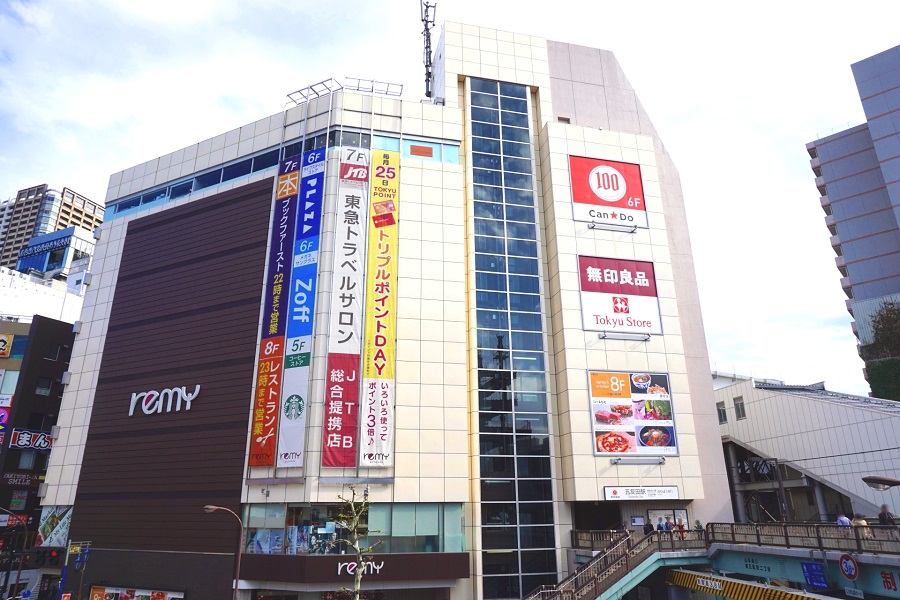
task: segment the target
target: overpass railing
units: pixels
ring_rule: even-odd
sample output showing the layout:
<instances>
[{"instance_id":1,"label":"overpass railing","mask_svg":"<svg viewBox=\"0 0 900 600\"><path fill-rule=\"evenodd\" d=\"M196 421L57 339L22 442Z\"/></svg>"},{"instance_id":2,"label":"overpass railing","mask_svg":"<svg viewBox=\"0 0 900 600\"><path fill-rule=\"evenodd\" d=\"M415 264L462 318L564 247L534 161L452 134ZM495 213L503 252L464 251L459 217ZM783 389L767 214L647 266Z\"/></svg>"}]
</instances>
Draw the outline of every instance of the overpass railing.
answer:
<instances>
[{"instance_id":1,"label":"overpass railing","mask_svg":"<svg viewBox=\"0 0 900 600\"><path fill-rule=\"evenodd\" d=\"M839 526L835 524L783 523L756 524L710 523L705 530L656 531L642 538L633 538L630 534L617 531L572 531L572 545L574 549L600 551L598 555L556 586L541 586L522 600L576 600L597 598L639 564L656 552L671 552L707 549L713 543L741 544L880 554L900 554L900 529L895 526Z\"/></svg>"},{"instance_id":2,"label":"overpass railing","mask_svg":"<svg viewBox=\"0 0 900 600\"><path fill-rule=\"evenodd\" d=\"M787 523L749 524L722 523L712 523L707 526L707 539L709 543L749 544L763 546L773 546L822 550L882 554L900 554L900 529L895 526L870 525L866 526L841 526L834 524Z\"/></svg>"}]
</instances>

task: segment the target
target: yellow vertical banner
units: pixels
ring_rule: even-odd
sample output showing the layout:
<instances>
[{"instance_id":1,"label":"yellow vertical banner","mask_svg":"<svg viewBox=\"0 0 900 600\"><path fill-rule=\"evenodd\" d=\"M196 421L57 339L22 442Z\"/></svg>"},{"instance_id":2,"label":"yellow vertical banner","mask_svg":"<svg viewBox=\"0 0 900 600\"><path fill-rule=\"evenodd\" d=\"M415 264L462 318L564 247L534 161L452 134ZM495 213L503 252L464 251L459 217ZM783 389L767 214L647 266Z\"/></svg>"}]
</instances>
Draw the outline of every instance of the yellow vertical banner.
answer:
<instances>
[{"instance_id":1,"label":"yellow vertical banner","mask_svg":"<svg viewBox=\"0 0 900 600\"><path fill-rule=\"evenodd\" d=\"M398 257L399 181L400 153L391 151L373 150L370 174L370 199L369 216L371 220L368 236L365 311L365 334L363 350L363 385L361 402L360 465L364 467L388 467L393 465L393 457L396 344L397 268Z\"/></svg>"}]
</instances>

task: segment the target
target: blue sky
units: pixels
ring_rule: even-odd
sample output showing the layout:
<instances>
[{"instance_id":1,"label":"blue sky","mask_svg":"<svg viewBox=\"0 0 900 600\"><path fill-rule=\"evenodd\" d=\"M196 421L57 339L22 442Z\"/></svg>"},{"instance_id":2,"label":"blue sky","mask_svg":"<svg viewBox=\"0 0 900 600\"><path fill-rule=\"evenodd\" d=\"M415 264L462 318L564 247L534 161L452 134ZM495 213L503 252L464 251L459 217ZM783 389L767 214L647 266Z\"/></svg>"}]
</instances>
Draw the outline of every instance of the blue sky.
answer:
<instances>
[{"instance_id":1,"label":"blue sky","mask_svg":"<svg viewBox=\"0 0 900 600\"><path fill-rule=\"evenodd\" d=\"M553 0L536 13L537 2L442 0L437 9L438 27L446 18L613 50L679 167L685 196L713 368L802 383L826 380L830 389L863 394L867 392L812 175L804 145L822 133L864 120L849 64L900 43L889 2L802 1L745 5L716 2L625 2ZM406 84L405 97L418 100L424 90L418 0L322 2L297 1L159 0L151 3L128 0L0 1L0 198L37 183L69 187L102 201L109 174L281 110L287 93L327 78L359 77Z\"/></svg>"}]
</instances>

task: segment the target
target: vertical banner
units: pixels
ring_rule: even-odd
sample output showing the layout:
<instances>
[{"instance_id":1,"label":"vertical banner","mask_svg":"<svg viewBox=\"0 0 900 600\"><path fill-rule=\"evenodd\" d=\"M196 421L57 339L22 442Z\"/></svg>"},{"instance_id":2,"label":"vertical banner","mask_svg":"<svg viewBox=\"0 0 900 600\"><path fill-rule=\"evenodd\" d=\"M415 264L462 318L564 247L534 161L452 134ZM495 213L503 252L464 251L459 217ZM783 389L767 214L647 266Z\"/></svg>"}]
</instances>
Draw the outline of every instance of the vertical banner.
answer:
<instances>
[{"instance_id":1,"label":"vertical banner","mask_svg":"<svg viewBox=\"0 0 900 600\"><path fill-rule=\"evenodd\" d=\"M298 219L295 232L291 275L288 293L288 303L283 380L277 441L278 445L276 467L303 467L307 406L314 325L316 286L325 178L326 150L322 148L304 153L302 160L300 190L298 202Z\"/></svg>"},{"instance_id":2,"label":"vertical banner","mask_svg":"<svg viewBox=\"0 0 900 600\"><path fill-rule=\"evenodd\" d=\"M369 174L369 149L340 148L340 162L330 307L322 459L322 467L355 467L358 439L361 349L365 276L365 263L364 254L367 229Z\"/></svg>"},{"instance_id":3,"label":"vertical banner","mask_svg":"<svg viewBox=\"0 0 900 600\"><path fill-rule=\"evenodd\" d=\"M395 390L397 277L398 240L399 178L400 153L377 150L373 152L370 176L370 210L371 226L369 230L367 254L368 259L366 292L365 343L363 355L363 375L362 422L360 453L360 465L366 467L387 467L393 465L394 407Z\"/></svg>"},{"instance_id":4,"label":"vertical banner","mask_svg":"<svg viewBox=\"0 0 900 600\"><path fill-rule=\"evenodd\" d=\"M267 258L267 270L263 293L264 297L263 313L251 427L249 466L275 466L276 440L281 393L284 352L285 313L282 309L282 301L286 291L285 287L290 268L295 228L301 164L299 159L288 159L280 163L274 194L274 207Z\"/></svg>"}]
</instances>

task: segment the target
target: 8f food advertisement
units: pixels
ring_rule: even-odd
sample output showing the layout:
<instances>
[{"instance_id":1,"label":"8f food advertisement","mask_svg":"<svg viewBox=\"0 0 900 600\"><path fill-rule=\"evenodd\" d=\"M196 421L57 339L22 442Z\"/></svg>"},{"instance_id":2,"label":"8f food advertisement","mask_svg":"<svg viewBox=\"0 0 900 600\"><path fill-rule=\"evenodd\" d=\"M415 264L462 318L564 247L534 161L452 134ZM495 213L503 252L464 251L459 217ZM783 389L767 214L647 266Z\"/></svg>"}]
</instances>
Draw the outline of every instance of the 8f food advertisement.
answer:
<instances>
[{"instance_id":1,"label":"8f food advertisement","mask_svg":"<svg viewBox=\"0 0 900 600\"><path fill-rule=\"evenodd\" d=\"M574 220L630 227L648 228L648 224L642 183L640 166L636 164L569 156L572 191Z\"/></svg>"},{"instance_id":2,"label":"8f food advertisement","mask_svg":"<svg viewBox=\"0 0 900 600\"><path fill-rule=\"evenodd\" d=\"M662 327L653 262L647 262L605 258L578 256L583 326L584 330L647 334L662 334Z\"/></svg>"},{"instance_id":3,"label":"8f food advertisement","mask_svg":"<svg viewBox=\"0 0 900 600\"><path fill-rule=\"evenodd\" d=\"M301 161L295 158L282 161L279 166L279 175L275 181L274 206L267 258L267 268L263 294L264 300L260 334L260 342L251 425L250 449L248 462L249 466L275 466L276 440L281 394L284 353L285 316L288 312L282 301L289 293L289 277L293 250L299 188Z\"/></svg>"},{"instance_id":4,"label":"8f food advertisement","mask_svg":"<svg viewBox=\"0 0 900 600\"><path fill-rule=\"evenodd\" d=\"M632 373L589 371L591 421L593 434L594 454L598 456L612 456L625 454L659 456L678 455L669 377L663 373Z\"/></svg>"},{"instance_id":5,"label":"8f food advertisement","mask_svg":"<svg viewBox=\"0 0 900 600\"><path fill-rule=\"evenodd\" d=\"M322 210L324 191L326 156L323 148L306 152L302 158L300 193L298 204L298 220L295 232L291 275L289 283L284 365L279 421L277 467L303 467L312 345L314 327L315 303Z\"/></svg>"},{"instance_id":6,"label":"8f food advertisement","mask_svg":"<svg viewBox=\"0 0 900 600\"><path fill-rule=\"evenodd\" d=\"M365 341L363 355L363 374L362 423L360 451L360 465L366 467L387 467L393 465L394 405L395 390L397 277L399 189L399 152L377 150L373 152L370 174L370 220L367 255L368 259L366 297Z\"/></svg>"},{"instance_id":7,"label":"8f food advertisement","mask_svg":"<svg viewBox=\"0 0 900 600\"><path fill-rule=\"evenodd\" d=\"M365 279L365 249L367 228L369 187L369 150L350 147L340 148L339 181L338 185L336 229L333 253L325 401L323 429L322 467L355 467L358 439L361 349Z\"/></svg>"}]
</instances>

